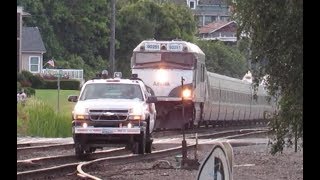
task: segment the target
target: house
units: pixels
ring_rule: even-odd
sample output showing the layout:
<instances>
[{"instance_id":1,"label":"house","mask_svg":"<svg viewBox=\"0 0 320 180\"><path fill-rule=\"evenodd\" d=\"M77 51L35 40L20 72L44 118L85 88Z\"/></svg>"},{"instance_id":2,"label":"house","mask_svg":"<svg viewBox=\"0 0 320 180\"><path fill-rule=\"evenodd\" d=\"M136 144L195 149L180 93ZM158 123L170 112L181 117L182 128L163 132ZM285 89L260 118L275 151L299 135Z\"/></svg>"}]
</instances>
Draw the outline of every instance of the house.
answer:
<instances>
[{"instance_id":1,"label":"house","mask_svg":"<svg viewBox=\"0 0 320 180\"><path fill-rule=\"evenodd\" d=\"M173 0L174 3L179 5L186 4L192 11L195 17L195 18L198 22L198 27L201 27L208 24L212 22L223 21L230 21L231 13L231 6L227 5L225 0Z\"/></svg>"},{"instance_id":2,"label":"house","mask_svg":"<svg viewBox=\"0 0 320 180\"><path fill-rule=\"evenodd\" d=\"M23 27L22 30L21 61L21 70L27 70L31 72L32 73L42 73L43 55L46 51L45 47L40 34L38 27Z\"/></svg>"},{"instance_id":3,"label":"house","mask_svg":"<svg viewBox=\"0 0 320 180\"><path fill-rule=\"evenodd\" d=\"M237 40L236 34L237 32L237 25L235 21L220 21L216 22L212 22L198 29L198 37L203 40L218 40L226 42L236 42Z\"/></svg>"},{"instance_id":4,"label":"house","mask_svg":"<svg viewBox=\"0 0 320 180\"><path fill-rule=\"evenodd\" d=\"M17 71L20 72L21 70L21 46L22 32L22 28L23 24L22 22L22 18L25 17L29 16L30 14L23 11L23 8L19 6L17 6Z\"/></svg>"},{"instance_id":5,"label":"house","mask_svg":"<svg viewBox=\"0 0 320 180\"><path fill-rule=\"evenodd\" d=\"M83 69L51 69L43 68L48 62L44 62L43 58L43 54L47 52L43 42L40 31L38 27L23 27L23 23L22 18L30 16L30 14L23 11L23 7L17 6L17 72L21 72L22 70L26 70L32 72L30 73L35 73L40 74L43 76L51 75L55 77L59 74L63 75L69 78L78 80L82 83L84 82L83 73Z\"/></svg>"},{"instance_id":6,"label":"house","mask_svg":"<svg viewBox=\"0 0 320 180\"><path fill-rule=\"evenodd\" d=\"M23 70L25 70L29 71L33 73L41 73L42 69L43 59L43 55L46 51L44 44L42 40L40 32L38 28L36 27L23 27L23 17L27 17L31 15L28 13L24 12L23 8L19 6L17 6L17 71L20 72Z\"/></svg>"}]
</instances>

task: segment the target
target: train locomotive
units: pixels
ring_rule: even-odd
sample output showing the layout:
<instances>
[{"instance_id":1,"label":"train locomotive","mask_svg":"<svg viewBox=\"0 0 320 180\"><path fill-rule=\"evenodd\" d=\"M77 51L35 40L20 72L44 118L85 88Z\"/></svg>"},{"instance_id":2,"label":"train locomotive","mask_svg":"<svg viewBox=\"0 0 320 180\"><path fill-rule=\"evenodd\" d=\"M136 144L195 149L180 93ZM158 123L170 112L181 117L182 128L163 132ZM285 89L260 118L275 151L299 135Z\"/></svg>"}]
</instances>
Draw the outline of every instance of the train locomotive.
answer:
<instances>
[{"instance_id":1,"label":"train locomotive","mask_svg":"<svg viewBox=\"0 0 320 180\"><path fill-rule=\"evenodd\" d=\"M188 128L203 125L227 125L236 123L259 122L265 120L265 114L270 113L274 110L274 105L266 99L268 95L265 89L260 85L256 94L253 91L252 83L238 79L225 76L207 71L205 65L205 55L201 49L196 45L189 42L178 40L166 41L148 40L144 40L134 49L131 59L131 66L132 74L137 74L139 78L143 80L151 95L156 96L158 100L155 105L156 106L157 114L155 125L155 129L165 129Z\"/></svg>"}]
</instances>

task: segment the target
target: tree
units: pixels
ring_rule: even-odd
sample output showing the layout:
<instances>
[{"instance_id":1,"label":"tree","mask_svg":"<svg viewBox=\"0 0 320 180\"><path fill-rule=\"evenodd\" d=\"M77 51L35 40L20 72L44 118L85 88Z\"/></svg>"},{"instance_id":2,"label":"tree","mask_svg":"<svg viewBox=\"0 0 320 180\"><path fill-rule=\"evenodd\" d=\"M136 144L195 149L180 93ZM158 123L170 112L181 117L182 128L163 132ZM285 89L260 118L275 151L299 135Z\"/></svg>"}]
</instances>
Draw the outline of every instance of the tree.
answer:
<instances>
[{"instance_id":1,"label":"tree","mask_svg":"<svg viewBox=\"0 0 320 180\"><path fill-rule=\"evenodd\" d=\"M274 141L271 153L281 152L286 145L290 146L293 144L292 139L294 139L295 148L296 152L299 138L303 143L303 50L303 0L285 0L281 1L275 0L247 0L245 1L237 1L233 4L234 8L234 17L239 25L239 30L238 34L245 34L251 38L251 53L254 81L256 85L267 74L266 84L271 95L279 98L279 110L275 115L271 122L271 126L275 133Z\"/></svg>"},{"instance_id":2,"label":"tree","mask_svg":"<svg viewBox=\"0 0 320 180\"><path fill-rule=\"evenodd\" d=\"M110 10L109 8L109 1L103 0L88 1L64 0L57 1L55 0L18 0L17 4L24 7L25 11L31 14L32 17L24 18L25 24L27 26L38 26L47 51L44 55L44 59L48 59L53 57L57 60L63 62L58 64L64 64L64 61L68 61L68 59L72 54L79 56L89 68L85 72L85 76L88 77L96 72L106 68L108 65L107 61L109 36L108 19ZM69 68L76 68L77 64L70 64ZM100 60L102 57L103 61Z\"/></svg>"},{"instance_id":3,"label":"tree","mask_svg":"<svg viewBox=\"0 0 320 180\"><path fill-rule=\"evenodd\" d=\"M129 75L130 71L130 60L133 49L144 39L171 40L176 38L189 41L193 41L194 36L196 29L196 24L193 18L193 15L189 8L182 6L178 6L169 2L158 3L150 0L139 0L124 4L123 1L118 2L122 5L117 14L116 37L119 45L116 52L117 62L117 67L122 70L125 76Z\"/></svg>"},{"instance_id":4,"label":"tree","mask_svg":"<svg viewBox=\"0 0 320 180\"><path fill-rule=\"evenodd\" d=\"M241 54L241 52L237 49L231 46L226 45L222 42L218 41L202 41L200 40L196 42L196 43L205 54L206 56L206 67L208 71L236 78L240 78L241 80L243 76L244 76L248 69L246 66L246 61L245 56Z\"/></svg>"}]
</instances>

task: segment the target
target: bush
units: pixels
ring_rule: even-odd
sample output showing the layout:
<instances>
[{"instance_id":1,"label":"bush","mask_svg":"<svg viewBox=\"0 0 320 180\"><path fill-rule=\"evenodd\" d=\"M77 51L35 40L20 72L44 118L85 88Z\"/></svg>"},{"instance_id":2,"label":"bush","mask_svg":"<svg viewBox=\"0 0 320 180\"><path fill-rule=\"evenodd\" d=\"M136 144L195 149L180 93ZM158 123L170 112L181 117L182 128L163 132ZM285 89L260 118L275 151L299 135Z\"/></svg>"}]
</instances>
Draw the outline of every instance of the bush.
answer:
<instances>
[{"instance_id":1,"label":"bush","mask_svg":"<svg viewBox=\"0 0 320 180\"><path fill-rule=\"evenodd\" d=\"M27 80L23 74L19 72L17 72L17 81L19 82L26 81Z\"/></svg>"},{"instance_id":2,"label":"bush","mask_svg":"<svg viewBox=\"0 0 320 180\"><path fill-rule=\"evenodd\" d=\"M35 95L35 89L34 89L30 87L26 87L25 89L24 87L24 92L26 93L27 97L30 97Z\"/></svg>"},{"instance_id":3,"label":"bush","mask_svg":"<svg viewBox=\"0 0 320 180\"><path fill-rule=\"evenodd\" d=\"M25 76L25 80L26 80L30 81L33 76L34 76L31 72L24 70L22 70L21 73L24 78Z\"/></svg>"},{"instance_id":4,"label":"bush","mask_svg":"<svg viewBox=\"0 0 320 180\"><path fill-rule=\"evenodd\" d=\"M79 90L80 88L80 81L76 80L60 80L60 89L67 90ZM57 89L57 80L45 80L45 84L43 88L46 89Z\"/></svg>"},{"instance_id":5,"label":"bush","mask_svg":"<svg viewBox=\"0 0 320 180\"><path fill-rule=\"evenodd\" d=\"M23 87L31 87L31 85L32 85L30 81L25 80L20 82L22 88Z\"/></svg>"},{"instance_id":6,"label":"bush","mask_svg":"<svg viewBox=\"0 0 320 180\"><path fill-rule=\"evenodd\" d=\"M30 86L33 88L38 89L43 87L45 83L43 78L39 75L37 74L38 75L31 76L30 79L29 79L32 85Z\"/></svg>"},{"instance_id":7,"label":"bush","mask_svg":"<svg viewBox=\"0 0 320 180\"><path fill-rule=\"evenodd\" d=\"M17 82L17 92L20 91L21 87L21 83L19 82Z\"/></svg>"}]
</instances>

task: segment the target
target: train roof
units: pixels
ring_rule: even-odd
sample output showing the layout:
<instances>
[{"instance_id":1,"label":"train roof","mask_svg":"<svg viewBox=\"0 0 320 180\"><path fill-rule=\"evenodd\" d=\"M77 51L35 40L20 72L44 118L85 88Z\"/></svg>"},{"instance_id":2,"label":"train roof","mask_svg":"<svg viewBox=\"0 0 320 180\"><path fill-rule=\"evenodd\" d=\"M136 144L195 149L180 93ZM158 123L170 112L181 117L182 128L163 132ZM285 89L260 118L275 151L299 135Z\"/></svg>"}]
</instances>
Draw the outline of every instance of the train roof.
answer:
<instances>
[{"instance_id":1,"label":"train roof","mask_svg":"<svg viewBox=\"0 0 320 180\"><path fill-rule=\"evenodd\" d=\"M141 48L143 45L144 47L146 43L154 44L158 44L167 46L169 44L181 44L184 46L182 47L187 47L188 51L187 52L197 53L200 54L205 55L203 51L196 45L190 42L179 40L166 41L148 40L144 40L137 46L136 47L133 51L134 52L141 52ZM148 51L144 49L145 53L146 52ZM178 52L180 51L176 51L174 52ZM169 49L168 51L170 51Z\"/></svg>"},{"instance_id":2,"label":"train roof","mask_svg":"<svg viewBox=\"0 0 320 180\"><path fill-rule=\"evenodd\" d=\"M209 72L207 72L209 78L210 84L214 85L213 86L219 87L222 89L235 91L247 93L251 93L252 83L248 82L248 81L235 78L215 73ZM258 95L265 94L267 93L263 87L264 86L259 85L258 91ZM220 84L220 85L218 84L219 82L216 80L220 80Z\"/></svg>"},{"instance_id":3,"label":"train roof","mask_svg":"<svg viewBox=\"0 0 320 180\"><path fill-rule=\"evenodd\" d=\"M215 73L209 72L207 72L209 76L223 80L225 80L239 83L243 84L247 84L249 85L252 84L246 81L242 81L241 79L234 78L227 76Z\"/></svg>"}]
</instances>

